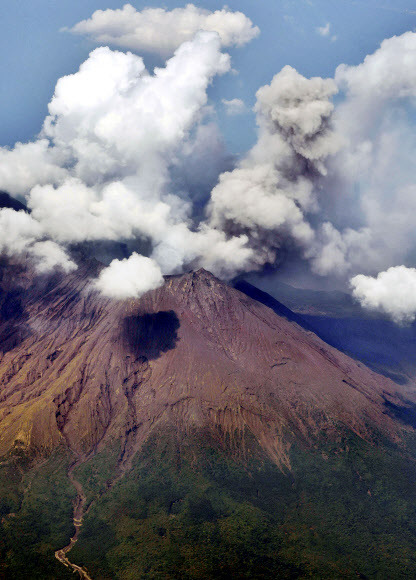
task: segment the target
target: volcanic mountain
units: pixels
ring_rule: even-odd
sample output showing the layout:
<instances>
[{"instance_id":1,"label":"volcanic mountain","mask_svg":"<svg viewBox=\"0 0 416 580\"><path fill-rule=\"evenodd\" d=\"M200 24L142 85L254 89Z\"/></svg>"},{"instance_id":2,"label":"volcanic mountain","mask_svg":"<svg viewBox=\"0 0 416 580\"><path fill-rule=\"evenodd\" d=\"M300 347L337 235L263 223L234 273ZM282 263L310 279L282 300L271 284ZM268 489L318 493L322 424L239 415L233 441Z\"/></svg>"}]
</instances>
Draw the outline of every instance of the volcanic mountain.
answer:
<instances>
[{"instance_id":1,"label":"volcanic mountain","mask_svg":"<svg viewBox=\"0 0 416 580\"><path fill-rule=\"evenodd\" d=\"M222 282L205 270L167 277L164 285L138 299L115 301L100 296L90 279L101 269L97 262L87 262L71 275L36 276L23 264L4 260L1 268L0 329L0 471L1 511L0 576L42 578L66 578L71 567L85 578L188 578L253 577L364 577L386 572L390 578L403 569L415 570L416 536L409 515L416 506L416 493L407 489L416 471L413 456L413 405L399 386L342 354L291 320ZM67 547L71 531L73 505L76 535ZM350 536L343 536L343 524L357 528ZM384 518L388 520L378 526L370 518ZM368 558L369 540L373 556ZM401 555L394 554L400 544Z\"/></svg>"}]
</instances>

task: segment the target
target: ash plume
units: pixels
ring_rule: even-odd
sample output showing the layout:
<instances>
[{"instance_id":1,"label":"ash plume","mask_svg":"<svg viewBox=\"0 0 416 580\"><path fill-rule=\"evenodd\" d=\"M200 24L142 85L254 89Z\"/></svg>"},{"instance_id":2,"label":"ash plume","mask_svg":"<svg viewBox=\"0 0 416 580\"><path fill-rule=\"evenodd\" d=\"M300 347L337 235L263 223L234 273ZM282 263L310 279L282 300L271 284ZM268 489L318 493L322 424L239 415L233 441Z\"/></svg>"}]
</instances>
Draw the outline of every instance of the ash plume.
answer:
<instances>
[{"instance_id":1,"label":"ash plume","mask_svg":"<svg viewBox=\"0 0 416 580\"><path fill-rule=\"evenodd\" d=\"M227 172L221 175L217 186L213 189L209 206L210 224L214 227L227 230L244 232L250 239L259 263L273 262L283 240L289 237L305 249L314 240L314 233L308 219L308 214L315 211L317 204L315 185L321 176L326 174L325 163L327 157L339 150L340 140L331 128L330 121L333 110L332 96L338 91L333 80L317 78L307 79L291 67L287 66L274 77L271 84L258 89L255 108L258 127L258 142L232 172Z\"/></svg>"},{"instance_id":2,"label":"ash plume","mask_svg":"<svg viewBox=\"0 0 416 580\"><path fill-rule=\"evenodd\" d=\"M403 35L384 40L378 49L357 66L340 65L336 72L335 79L343 97L334 114L334 127L344 140L344 145L339 152L329 163L324 197L327 221L318 231L320 243L315 249L314 268L324 275L338 274L350 280L353 294L363 307L380 310L397 321L413 319L414 313L413 302L406 297L413 291L413 269L416 265L416 229L413 222L416 205L416 182L414 174L414 159L416 152L414 113L416 90L416 33L408 32Z\"/></svg>"}]
</instances>

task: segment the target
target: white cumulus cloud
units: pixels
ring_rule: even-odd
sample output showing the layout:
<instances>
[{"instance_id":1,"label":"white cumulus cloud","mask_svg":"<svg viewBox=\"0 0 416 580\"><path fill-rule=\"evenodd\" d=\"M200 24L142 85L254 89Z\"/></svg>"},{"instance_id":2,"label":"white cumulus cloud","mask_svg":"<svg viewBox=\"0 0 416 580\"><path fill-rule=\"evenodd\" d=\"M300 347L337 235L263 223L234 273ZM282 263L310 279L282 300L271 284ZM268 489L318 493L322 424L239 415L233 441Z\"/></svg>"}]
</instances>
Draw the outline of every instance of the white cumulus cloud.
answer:
<instances>
[{"instance_id":1,"label":"white cumulus cloud","mask_svg":"<svg viewBox=\"0 0 416 580\"><path fill-rule=\"evenodd\" d=\"M203 216L193 217L192 191L182 191L177 177L183 165L194 164L205 155L207 164L218 163L214 131L203 122L207 112L207 89L215 76L226 73L230 68L229 56L221 52L221 42L217 32L201 31L180 46L162 69L157 67L151 75L139 56L102 47L94 50L76 73L59 79L38 142L16 145L15 149L0 149L0 154L16 172L14 187L11 170L0 169L0 187L25 194L30 215L9 210L1 215L4 251L26 253L32 257L41 271L58 266L68 271L74 266L67 253L73 244L102 241L131 242L147 249L147 253L157 258L157 264L163 274L180 272L183 268L205 266L217 273L229 277L247 267L252 255L245 236L229 236L203 222ZM136 258L119 266L130 274L138 262ZM108 275L103 273L99 288L108 283ZM136 296L138 292L130 282L125 286L124 295L129 287ZM209 137L211 150L198 142ZM184 169L184 186L189 180ZM189 151L192 142L197 147ZM117 267L114 263L109 274Z\"/></svg>"},{"instance_id":2,"label":"white cumulus cloud","mask_svg":"<svg viewBox=\"0 0 416 580\"><path fill-rule=\"evenodd\" d=\"M411 323L416 317L416 268L409 268L403 266L390 267L387 271L381 272L375 277L360 275L355 276L351 280L351 284L354 297L358 299L362 306L369 309L379 310L389 315L395 322L402 323Z\"/></svg>"},{"instance_id":3,"label":"white cumulus cloud","mask_svg":"<svg viewBox=\"0 0 416 580\"><path fill-rule=\"evenodd\" d=\"M137 52L143 51L154 52L166 57L170 55L184 42L191 39L199 30L212 31L218 33L223 47L241 46L249 42L259 34L259 28L253 25L250 19L241 12L232 12L226 8L212 12L189 3L183 8L176 8L170 11L162 8L146 8L141 11L136 10L132 5L126 4L120 9L97 10L91 17L76 24L70 31L75 34L87 35L97 43L125 48Z\"/></svg>"},{"instance_id":4,"label":"white cumulus cloud","mask_svg":"<svg viewBox=\"0 0 416 580\"><path fill-rule=\"evenodd\" d=\"M138 298L148 291L157 288L163 284L163 278L161 270L157 263L153 260L133 252L129 258L121 260L114 259L109 266L101 272L94 285L106 296L115 299Z\"/></svg>"},{"instance_id":5,"label":"white cumulus cloud","mask_svg":"<svg viewBox=\"0 0 416 580\"><path fill-rule=\"evenodd\" d=\"M230 100L224 99L222 99L222 102L225 108L227 114L231 116L235 115L239 115L245 112L247 108L243 100L236 98Z\"/></svg>"},{"instance_id":6,"label":"white cumulus cloud","mask_svg":"<svg viewBox=\"0 0 416 580\"><path fill-rule=\"evenodd\" d=\"M66 174L65 169L60 165L63 160L62 152L49 147L49 142L45 137L34 142L24 143L17 143L13 149L5 148L0 148L0 188L8 192L12 195L24 195L34 186L38 184L43 184L60 181Z\"/></svg>"}]
</instances>

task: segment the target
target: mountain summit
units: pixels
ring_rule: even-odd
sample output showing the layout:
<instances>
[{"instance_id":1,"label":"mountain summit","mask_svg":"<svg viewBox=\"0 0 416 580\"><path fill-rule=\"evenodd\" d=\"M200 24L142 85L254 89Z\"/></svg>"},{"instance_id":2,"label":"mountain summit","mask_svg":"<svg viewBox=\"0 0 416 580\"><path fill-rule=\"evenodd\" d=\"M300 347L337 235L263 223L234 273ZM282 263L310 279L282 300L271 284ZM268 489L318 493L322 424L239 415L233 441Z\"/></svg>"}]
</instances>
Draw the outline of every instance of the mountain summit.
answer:
<instances>
[{"instance_id":1,"label":"mountain summit","mask_svg":"<svg viewBox=\"0 0 416 580\"><path fill-rule=\"evenodd\" d=\"M0 557L6 577L25 577L29 557L35 578L65 578L71 567L85 578L147 578L274 577L278 569L283 577L347 577L361 566L395 573L404 562L393 558L385 562L383 545L367 560L367 540L377 531L369 519L355 538L362 546L339 553L340 531L333 522L349 504L351 526L362 520L362 508L378 514L386 494L390 523L397 520L396 499L402 501L404 485L392 491L386 464L413 474L412 437L413 409L399 386L344 355L292 321L224 283L205 270L167 277L163 286L136 300L114 301L99 296L89 277L100 269L96 262L86 263L72 274L37 277L17 263L3 262L1 271L0 452L0 488L3 492ZM405 543L411 554L413 537L405 526L385 544ZM305 528L304 548L292 550ZM23 537L18 549L12 540L18 533ZM245 566L249 575L238 575ZM260 533L263 544L253 539Z\"/></svg>"}]
</instances>

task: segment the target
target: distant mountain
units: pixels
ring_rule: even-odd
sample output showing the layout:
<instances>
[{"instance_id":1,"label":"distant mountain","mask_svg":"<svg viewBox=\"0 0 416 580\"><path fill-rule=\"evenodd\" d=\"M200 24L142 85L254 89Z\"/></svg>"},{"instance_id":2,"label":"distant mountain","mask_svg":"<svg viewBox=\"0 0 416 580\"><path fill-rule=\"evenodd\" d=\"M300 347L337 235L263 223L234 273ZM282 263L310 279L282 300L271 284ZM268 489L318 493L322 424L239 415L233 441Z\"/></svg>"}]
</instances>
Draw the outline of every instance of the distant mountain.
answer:
<instances>
[{"instance_id":1,"label":"distant mountain","mask_svg":"<svg viewBox=\"0 0 416 580\"><path fill-rule=\"evenodd\" d=\"M306 330L311 331L314 329L309 325L305 316L293 311L282 303L269 294L261 290L248 282L241 279L233 282L233 287L244 294L270 308L276 314L292 322L294 322Z\"/></svg>"},{"instance_id":2,"label":"distant mountain","mask_svg":"<svg viewBox=\"0 0 416 580\"><path fill-rule=\"evenodd\" d=\"M413 514L416 508L414 427L416 423L415 406L401 387L330 347L309 330L301 327L302 319L286 308L254 299L220 281L204 270L167 278L163 287L148 293L139 300L111 301L96 294L89 280L101 267L96 261L86 262L73 274L36 277L21 263L1 262L0 458L0 578L70 578L74 570L85 578L315 578L398 577L404 573L416 574L416 533Z\"/></svg>"},{"instance_id":3,"label":"distant mountain","mask_svg":"<svg viewBox=\"0 0 416 580\"><path fill-rule=\"evenodd\" d=\"M362 309L358 302L354 300L350 294L337 290L315 290L299 288L292 286L274 278L266 276L262 277L256 276L244 276L236 279L236 283L244 282L249 283L274 297L294 312L298 314L316 316L345 317L357 317L380 318L380 314L368 311Z\"/></svg>"}]
</instances>

